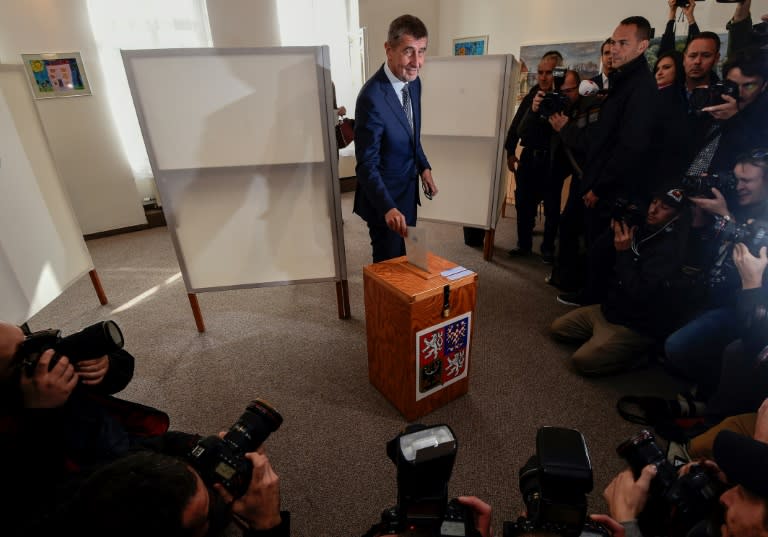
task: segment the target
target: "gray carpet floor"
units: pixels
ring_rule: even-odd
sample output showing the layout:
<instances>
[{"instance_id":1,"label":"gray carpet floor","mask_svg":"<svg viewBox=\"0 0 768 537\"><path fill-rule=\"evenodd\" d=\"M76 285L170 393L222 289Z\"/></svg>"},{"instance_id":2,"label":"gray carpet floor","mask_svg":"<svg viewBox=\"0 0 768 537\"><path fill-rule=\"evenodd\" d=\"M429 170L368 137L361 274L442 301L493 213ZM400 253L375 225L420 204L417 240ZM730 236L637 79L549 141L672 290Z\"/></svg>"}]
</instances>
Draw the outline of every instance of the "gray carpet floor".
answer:
<instances>
[{"instance_id":1,"label":"gray carpet floor","mask_svg":"<svg viewBox=\"0 0 768 537\"><path fill-rule=\"evenodd\" d=\"M351 212L352 192L342 196L352 320L338 320L334 283L308 284L200 294L199 299L208 331L197 333L168 231L161 227L87 242L110 303L101 307L86 276L28 322L33 330L57 326L68 333L102 319L115 319L124 331L127 349L137 357L135 378L119 397L158 407L170 414L173 429L210 434L230 427L253 397L265 398L279 410L286 421L264 444L281 481L283 507L292 510L294 536L361 536L396 499L395 468L385 455L385 443L408 423L368 381L362 277L362 267L371 262L367 226ZM557 291L543 282L550 268L537 257L510 259L505 252L515 244L515 219L504 217L498 226L494 262L483 261L481 249L464 246L461 226L425 222L436 254L476 271L479 276L469 393L419 420L428 425L448 423L458 436L459 450L450 486L450 495L475 494L493 505L495 534L501 535L502 520L515 520L523 507L518 487L518 470L534 452L537 427L551 425L575 428L585 434L595 472L595 489L589 499L591 512L603 512L602 489L623 466L614 447L640 429L622 420L615 411L616 399L624 393L673 395L678 387L656 367L603 379L583 379L568 367L569 348L553 342L546 334L550 322L568 309L555 301Z\"/></svg>"}]
</instances>

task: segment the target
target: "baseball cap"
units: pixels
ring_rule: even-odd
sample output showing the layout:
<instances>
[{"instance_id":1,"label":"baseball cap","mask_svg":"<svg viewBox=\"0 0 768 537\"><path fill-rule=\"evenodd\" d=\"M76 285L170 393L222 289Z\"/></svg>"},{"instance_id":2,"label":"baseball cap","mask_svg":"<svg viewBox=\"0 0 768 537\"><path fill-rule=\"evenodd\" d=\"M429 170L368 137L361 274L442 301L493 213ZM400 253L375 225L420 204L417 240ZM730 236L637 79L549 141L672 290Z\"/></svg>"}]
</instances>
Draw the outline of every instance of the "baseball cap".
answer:
<instances>
[{"instance_id":1,"label":"baseball cap","mask_svg":"<svg viewBox=\"0 0 768 537\"><path fill-rule=\"evenodd\" d=\"M669 188L654 192L653 199L660 199L664 204L676 209L681 209L685 204L685 196L684 191L680 188L674 187L676 188Z\"/></svg>"},{"instance_id":2,"label":"baseball cap","mask_svg":"<svg viewBox=\"0 0 768 537\"><path fill-rule=\"evenodd\" d=\"M727 430L723 430L716 436L713 447L714 460L725 473L731 483L740 485L753 494L762 498L768 498L768 444L761 442L750 437Z\"/></svg>"}]
</instances>

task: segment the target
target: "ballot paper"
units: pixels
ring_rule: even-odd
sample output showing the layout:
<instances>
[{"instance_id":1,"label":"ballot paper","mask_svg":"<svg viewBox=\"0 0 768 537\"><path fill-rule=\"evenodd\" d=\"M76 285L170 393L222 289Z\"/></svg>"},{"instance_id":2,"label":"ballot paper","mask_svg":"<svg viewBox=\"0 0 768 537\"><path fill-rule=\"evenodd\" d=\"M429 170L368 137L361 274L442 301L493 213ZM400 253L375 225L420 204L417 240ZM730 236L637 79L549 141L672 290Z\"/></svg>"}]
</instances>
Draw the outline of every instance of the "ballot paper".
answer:
<instances>
[{"instance_id":1,"label":"ballot paper","mask_svg":"<svg viewBox=\"0 0 768 537\"><path fill-rule=\"evenodd\" d=\"M407 258L408 262L425 271L429 272L427 257L428 248L427 231L425 228L409 227L407 229L407 237L405 237L405 242Z\"/></svg>"}]
</instances>

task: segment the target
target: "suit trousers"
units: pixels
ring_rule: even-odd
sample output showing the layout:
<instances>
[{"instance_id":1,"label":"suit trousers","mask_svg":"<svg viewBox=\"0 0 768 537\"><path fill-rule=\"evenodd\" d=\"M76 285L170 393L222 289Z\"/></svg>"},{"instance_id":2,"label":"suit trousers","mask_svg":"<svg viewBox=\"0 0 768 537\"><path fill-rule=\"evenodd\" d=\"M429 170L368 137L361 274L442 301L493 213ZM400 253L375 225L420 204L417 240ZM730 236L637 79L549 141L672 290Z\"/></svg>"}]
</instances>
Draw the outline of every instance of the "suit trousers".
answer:
<instances>
[{"instance_id":1,"label":"suit trousers","mask_svg":"<svg viewBox=\"0 0 768 537\"><path fill-rule=\"evenodd\" d=\"M545 225L542 252L554 253L556 237L560 219L560 202L564 177L556 178L551 172L550 151L524 148L522 152L518 169L515 175L516 186L515 193L515 203L517 214L518 248L528 251L532 249L532 237L537 210L539 203L544 201Z\"/></svg>"},{"instance_id":2,"label":"suit trousers","mask_svg":"<svg viewBox=\"0 0 768 537\"><path fill-rule=\"evenodd\" d=\"M652 338L638 333L627 327L608 322L603 315L599 304L577 308L555 320L550 329L552 335L555 339L566 342L584 342L571 357L573 365L577 371L585 375L596 375L612 373L627 369L638 363L649 350L654 341Z\"/></svg>"},{"instance_id":3,"label":"suit trousers","mask_svg":"<svg viewBox=\"0 0 768 537\"><path fill-rule=\"evenodd\" d=\"M373 224L368 221L369 235L371 238L371 243L374 263L402 256L406 254L404 239L399 235L390 229L387 225Z\"/></svg>"}]
</instances>

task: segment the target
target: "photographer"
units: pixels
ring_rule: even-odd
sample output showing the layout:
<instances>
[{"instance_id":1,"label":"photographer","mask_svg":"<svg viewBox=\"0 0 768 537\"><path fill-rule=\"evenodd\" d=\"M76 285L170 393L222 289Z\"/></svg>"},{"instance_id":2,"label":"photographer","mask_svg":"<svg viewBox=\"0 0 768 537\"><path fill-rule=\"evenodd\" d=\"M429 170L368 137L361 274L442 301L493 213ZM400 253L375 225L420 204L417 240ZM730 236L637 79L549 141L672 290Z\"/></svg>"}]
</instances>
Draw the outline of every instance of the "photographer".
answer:
<instances>
[{"instance_id":1,"label":"photographer","mask_svg":"<svg viewBox=\"0 0 768 537\"><path fill-rule=\"evenodd\" d=\"M637 365L657 339L667 334L674 320L675 307L667 283L680 270L681 262L680 252L681 234L677 221L684 202L683 193L677 188L655 195L643 222L638 224L621 218L612 220L615 255L615 278L603 303L579 308L555 320L550 330L554 338L568 342L585 342L572 356L572 362L577 371L586 375L614 373Z\"/></svg>"},{"instance_id":2,"label":"photographer","mask_svg":"<svg viewBox=\"0 0 768 537\"><path fill-rule=\"evenodd\" d=\"M79 360L73 365L67 356L60 356L51 349L43 351L31 372L22 366L23 345L36 335L26 336L19 327L0 321L0 456L5 484L15 490L8 501L2 502L2 515L11 532L51 513L90 472L103 463L112 461L127 453L132 446L142 443L153 444L156 448L172 451L188 445L188 435L181 433L167 433L169 417L158 410L110 397L127 385L133 375L134 357L120 348L94 359Z\"/></svg>"},{"instance_id":3,"label":"photographer","mask_svg":"<svg viewBox=\"0 0 768 537\"><path fill-rule=\"evenodd\" d=\"M668 337L665 343L665 367L671 372L682 376L697 384L697 398L704 400L711 396L719 383L723 351L727 345L740 337L742 329L737 310L742 282L734 257L734 238L739 239L739 233L749 233L752 219L765 220L768 216L768 151L758 149L738 157L734 172L736 184L735 203L729 203L717 188L711 188L711 198L695 196L689 198L695 207L691 243L694 249L693 262L700 272L697 291L691 297L704 297L694 308L689 322ZM742 252L740 246L735 252Z\"/></svg>"},{"instance_id":4,"label":"photographer","mask_svg":"<svg viewBox=\"0 0 768 537\"><path fill-rule=\"evenodd\" d=\"M728 431L720 432L714 442L714 462L708 461L703 462L711 476L731 486L718 497L725 515L720 534L724 537L764 537L768 535L768 444ZM637 537L641 535L636 519L643 511L649 499L653 481L657 473L657 466L650 464L644 468L636 481L631 470L627 469L616 476L606 488L604 494L612 518L624 526L627 537ZM689 471L691 465L681 468L681 474Z\"/></svg>"},{"instance_id":5,"label":"photographer","mask_svg":"<svg viewBox=\"0 0 768 537\"><path fill-rule=\"evenodd\" d=\"M556 91L555 68L562 64L562 56L554 51L545 54L539 63L537 73L537 84L522 101L510 126L505 143L508 157L508 168L515 173L515 206L517 213L517 246L508 252L511 257L529 256L532 251L532 238L538 204L543 200L545 207L545 231L541 249L542 259L549 263L553 262L555 241L560 215L560 193L564 176L558 178L565 156L561 153L554 156L550 151L550 141L552 134L552 129L546 121L532 121L524 128L525 119L532 113L533 102L539 94ZM518 166L515 154L518 141L523 147ZM534 120L539 118L538 112L534 111ZM556 188L559 181L560 189Z\"/></svg>"},{"instance_id":6,"label":"photographer","mask_svg":"<svg viewBox=\"0 0 768 537\"><path fill-rule=\"evenodd\" d=\"M244 455L252 464L253 468L248 488L242 496L235 498L219 484L209 486L197 472L180 459L152 452L138 452L123 458L95 472L83 485L66 513L63 523L69 534L87 537L132 537L139 536L150 537L219 535L233 521L242 527L244 537L287 537L290 533L290 513L280 510L279 479L263 449Z\"/></svg>"},{"instance_id":7,"label":"photographer","mask_svg":"<svg viewBox=\"0 0 768 537\"><path fill-rule=\"evenodd\" d=\"M658 51L658 55L675 49L675 23L677 19L677 9L679 8L686 18L688 25L688 32L687 43L701 32L695 20L694 13L696 4L696 0L690 0L683 6L679 6L679 0L666 0L669 8L668 17L664 33L662 36Z\"/></svg>"}]
</instances>

